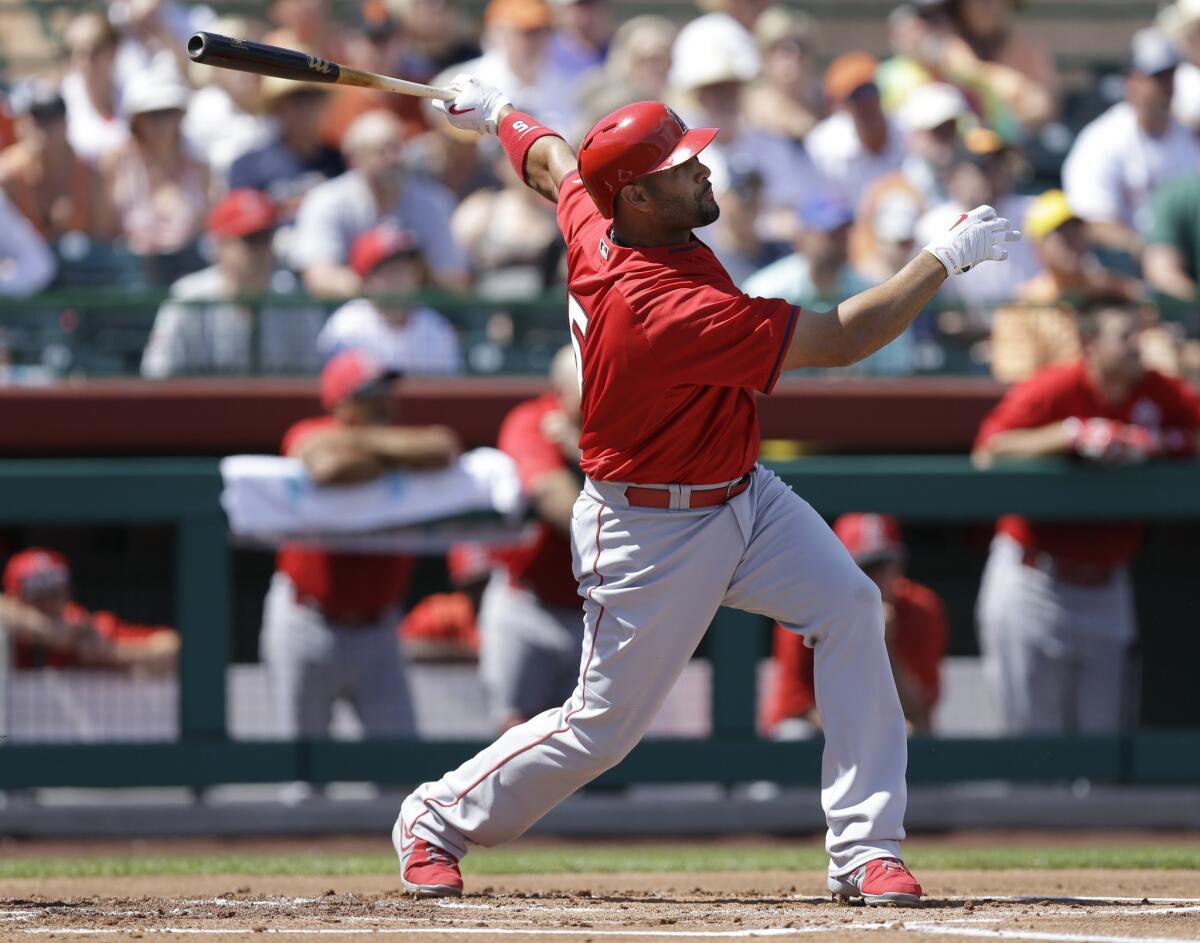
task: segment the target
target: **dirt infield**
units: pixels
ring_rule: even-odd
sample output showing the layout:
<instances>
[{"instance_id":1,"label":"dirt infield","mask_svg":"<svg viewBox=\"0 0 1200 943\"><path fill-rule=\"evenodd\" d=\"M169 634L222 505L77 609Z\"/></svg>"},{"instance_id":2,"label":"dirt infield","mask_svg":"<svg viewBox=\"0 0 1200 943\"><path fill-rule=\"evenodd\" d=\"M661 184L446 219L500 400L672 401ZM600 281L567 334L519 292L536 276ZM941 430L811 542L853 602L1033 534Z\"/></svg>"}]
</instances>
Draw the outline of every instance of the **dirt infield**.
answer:
<instances>
[{"instance_id":1,"label":"dirt infield","mask_svg":"<svg viewBox=\"0 0 1200 943\"><path fill-rule=\"evenodd\" d=\"M539 876L468 878L468 895L456 900L422 901L401 897L393 877L160 877L18 880L0 882L0 941L101 937L127 940L152 935L198 935L219 941L253 939L255 934L336 941L378 936L415 943L449 940L563 943L817 937L832 940L913 941L937 937L1104 943L1162 940L1200 942L1200 872L1172 871L931 871L919 874L931 899L919 910L835 905L824 895L822 875L767 872Z\"/></svg>"}]
</instances>

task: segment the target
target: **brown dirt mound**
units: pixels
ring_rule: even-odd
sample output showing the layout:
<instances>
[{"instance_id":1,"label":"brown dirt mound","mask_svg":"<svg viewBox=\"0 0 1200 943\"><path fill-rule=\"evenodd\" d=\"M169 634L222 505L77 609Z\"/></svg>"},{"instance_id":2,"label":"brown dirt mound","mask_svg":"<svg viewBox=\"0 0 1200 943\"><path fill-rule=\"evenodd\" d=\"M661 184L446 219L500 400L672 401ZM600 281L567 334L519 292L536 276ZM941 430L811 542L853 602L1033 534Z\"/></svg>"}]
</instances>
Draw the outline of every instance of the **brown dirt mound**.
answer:
<instances>
[{"instance_id":1,"label":"brown dirt mound","mask_svg":"<svg viewBox=\"0 0 1200 943\"><path fill-rule=\"evenodd\" d=\"M1100 943L1167 939L1200 943L1200 873L1136 871L937 871L920 874L930 898L919 910L836 905L826 897L820 875L756 872L667 875L575 875L469 879L468 893L460 899L436 901L407 899L398 892L396 879L382 877L310 878L151 877L0 882L0 940L117 938L185 934L219 940L244 940L260 933L323 941L378 935L409 941L505 939L514 942L688 940L763 937L785 939L816 935L836 941L948 937Z\"/></svg>"}]
</instances>

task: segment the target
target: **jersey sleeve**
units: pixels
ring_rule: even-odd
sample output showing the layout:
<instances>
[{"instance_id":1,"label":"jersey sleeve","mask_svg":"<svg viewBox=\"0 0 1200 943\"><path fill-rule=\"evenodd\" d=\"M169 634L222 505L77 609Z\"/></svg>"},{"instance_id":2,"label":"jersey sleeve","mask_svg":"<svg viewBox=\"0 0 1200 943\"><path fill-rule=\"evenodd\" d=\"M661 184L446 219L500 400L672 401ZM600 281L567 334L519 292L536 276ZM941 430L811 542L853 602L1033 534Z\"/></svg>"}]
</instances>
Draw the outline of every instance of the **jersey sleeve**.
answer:
<instances>
[{"instance_id":1,"label":"jersey sleeve","mask_svg":"<svg viewBox=\"0 0 1200 943\"><path fill-rule=\"evenodd\" d=\"M799 307L783 300L751 297L737 290L728 279L700 279L668 276L657 288L653 306L646 305L647 314L641 321L649 347L664 377L677 384L740 387L771 393L778 378L785 353L794 332Z\"/></svg>"},{"instance_id":2,"label":"jersey sleeve","mask_svg":"<svg viewBox=\"0 0 1200 943\"><path fill-rule=\"evenodd\" d=\"M1037 428L1058 420L1066 419L1068 414L1063 412L1058 399L1039 376L1030 379L1011 388L996 407L985 418L976 436L975 447L980 448L997 434L1017 429Z\"/></svg>"},{"instance_id":3,"label":"jersey sleeve","mask_svg":"<svg viewBox=\"0 0 1200 943\"><path fill-rule=\"evenodd\" d=\"M1153 373L1156 383L1154 389L1154 398L1162 411L1162 422L1165 427L1192 430L1200 429L1200 396L1183 380L1161 374Z\"/></svg>"},{"instance_id":4,"label":"jersey sleeve","mask_svg":"<svg viewBox=\"0 0 1200 943\"><path fill-rule=\"evenodd\" d=\"M498 439L498 447L515 461L522 486L527 490L533 488L541 477L565 466L559 449L542 434L541 421L548 410L536 408L536 403L526 403L515 408L502 423Z\"/></svg>"},{"instance_id":5,"label":"jersey sleeve","mask_svg":"<svg viewBox=\"0 0 1200 943\"><path fill-rule=\"evenodd\" d=\"M302 420L294 424L286 431L281 444L281 454L287 456L306 438L310 435L328 427L332 424L326 419L318 418Z\"/></svg>"},{"instance_id":6,"label":"jersey sleeve","mask_svg":"<svg viewBox=\"0 0 1200 943\"><path fill-rule=\"evenodd\" d=\"M586 190L578 171L572 171L565 176L560 185L557 206L557 222L566 242L570 244L585 224L593 218L599 216L599 212Z\"/></svg>"}]
</instances>

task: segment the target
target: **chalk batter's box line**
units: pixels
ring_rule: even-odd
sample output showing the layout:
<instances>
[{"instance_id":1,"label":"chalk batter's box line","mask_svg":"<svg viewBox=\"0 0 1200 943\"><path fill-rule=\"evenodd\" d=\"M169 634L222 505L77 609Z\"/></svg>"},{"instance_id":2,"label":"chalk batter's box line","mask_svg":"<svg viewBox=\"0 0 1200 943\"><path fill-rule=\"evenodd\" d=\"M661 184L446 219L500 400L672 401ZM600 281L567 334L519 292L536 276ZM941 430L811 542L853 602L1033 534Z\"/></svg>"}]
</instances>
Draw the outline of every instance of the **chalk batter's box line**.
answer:
<instances>
[{"instance_id":1,"label":"chalk batter's box line","mask_svg":"<svg viewBox=\"0 0 1200 943\"><path fill-rule=\"evenodd\" d=\"M404 936L437 935L455 935L460 937L524 935L528 936L605 938L714 939L739 939L781 937L821 934L839 934L862 930L890 930L921 934L1007 940L1027 940L1042 943L1200 943L1193 939L1178 937L1121 936L1040 931L987 929L942 923L890 921L883 923L791 928L767 928L729 931L599 930L592 928L546 930L499 928L256 928L172 928L136 929L141 934L180 935L286 934L303 935L371 935L386 934ZM24 932L30 934L96 935L130 933L130 928L100 928L25 928Z\"/></svg>"}]
</instances>

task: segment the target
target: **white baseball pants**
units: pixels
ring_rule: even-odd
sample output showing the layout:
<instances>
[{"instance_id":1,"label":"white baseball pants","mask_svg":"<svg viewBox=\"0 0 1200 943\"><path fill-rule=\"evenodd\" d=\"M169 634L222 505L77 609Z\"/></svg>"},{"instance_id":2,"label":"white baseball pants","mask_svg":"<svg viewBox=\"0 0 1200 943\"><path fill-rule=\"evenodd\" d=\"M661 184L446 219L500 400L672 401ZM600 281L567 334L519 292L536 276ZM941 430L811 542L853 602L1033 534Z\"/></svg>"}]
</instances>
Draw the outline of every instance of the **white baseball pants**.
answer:
<instances>
[{"instance_id":1,"label":"white baseball pants","mask_svg":"<svg viewBox=\"0 0 1200 943\"><path fill-rule=\"evenodd\" d=\"M998 708L1004 731L1011 735L1115 734L1132 725L1135 689L1130 654L1136 635L1136 619L1131 581L1127 569L1120 568L1109 585L1097 587L1072 586L1023 563L1024 549L1012 538L1002 534L993 539L976 606L984 673Z\"/></svg>"},{"instance_id":2,"label":"white baseball pants","mask_svg":"<svg viewBox=\"0 0 1200 943\"><path fill-rule=\"evenodd\" d=\"M897 855L906 800L906 745L904 721L884 643L881 596L817 513L770 471L757 467L750 487L725 505L692 511L629 508L620 485L588 481L573 511L573 558L584 606L585 631L579 683L568 702L505 732L494 744L436 782L425 783L403 802L394 835L403 847L419 836L462 857L469 841L490 847L517 837L555 805L627 755L639 741L721 605L765 615L804 635L815 648L815 692L826 730L821 797L827 819L830 874L841 875L876 857Z\"/></svg>"}]
</instances>

